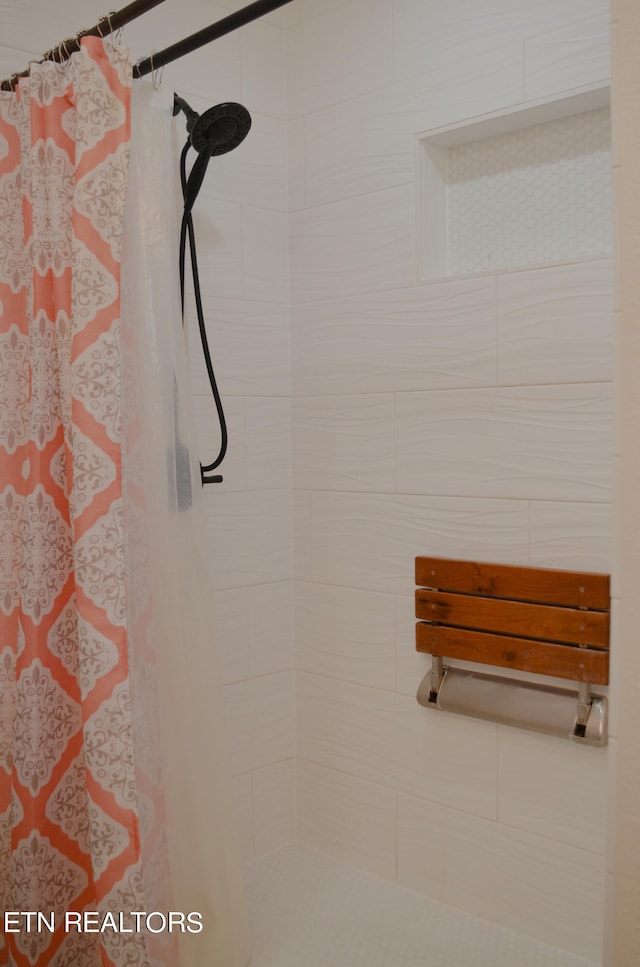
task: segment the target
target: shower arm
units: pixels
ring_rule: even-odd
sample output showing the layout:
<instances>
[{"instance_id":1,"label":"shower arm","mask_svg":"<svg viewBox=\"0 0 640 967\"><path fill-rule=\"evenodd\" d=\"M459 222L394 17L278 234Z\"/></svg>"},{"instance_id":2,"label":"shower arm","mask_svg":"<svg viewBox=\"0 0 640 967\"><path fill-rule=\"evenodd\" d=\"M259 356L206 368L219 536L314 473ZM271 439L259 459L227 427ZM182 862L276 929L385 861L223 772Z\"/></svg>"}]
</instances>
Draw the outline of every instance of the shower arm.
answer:
<instances>
[{"instance_id":1,"label":"shower arm","mask_svg":"<svg viewBox=\"0 0 640 967\"><path fill-rule=\"evenodd\" d=\"M279 8L286 5L292 0L254 0L256 1L174 44L139 61L133 67L133 76L139 78L144 76ZM93 36L105 37L164 2L164 0L135 0L122 10L112 12L101 18L95 26L78 31L74 36L63 41L43 54L41 59L62 62L69 59L74 52L80 49L82 37ZM20 78L30 75L28 68L23 71L14 73L8 78L0 82L0 90L14 90Z\"/></svg>"}]
</instances>

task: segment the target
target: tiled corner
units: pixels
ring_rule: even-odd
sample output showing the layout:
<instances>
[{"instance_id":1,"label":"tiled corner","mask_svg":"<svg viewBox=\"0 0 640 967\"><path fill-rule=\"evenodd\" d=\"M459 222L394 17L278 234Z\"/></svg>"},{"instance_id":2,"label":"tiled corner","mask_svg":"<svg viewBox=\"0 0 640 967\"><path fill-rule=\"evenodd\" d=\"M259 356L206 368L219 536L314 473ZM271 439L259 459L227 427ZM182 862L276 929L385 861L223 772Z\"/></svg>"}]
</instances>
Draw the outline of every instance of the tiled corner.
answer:
<instances>
[{"instance_id":1,"label":"tiled corner","mask_svg":"<svg viewBox=\"0 0 640 967\"><path fill-rule=\"evenodd\" d=\"M294 753L293 684L292 672L287 671L224 686L224 707L229 741L232 771L234 775L256 770L285 759L290 759Z\"/></svg>"},{"instance_id":2,"label":"tiled corner","mask_svg":"<svg viewBox=\"0 0 640 967\"><path fill-rule=\"evenodd\" d=\"M303 397L294 402L293 417L294 486L299 489L390 492L394 488L393 398L391 394L369 395L353 394L348 396L330 397Z\"/></svg>"},{"instance_id":3,"label":"tiled corner","mask_svg":"<svg viewBox=\"0 0 640 967\"><path fill-rule=\"evenodd\" d=\"M293 668L294 661L293 646L293 601L292 584L289 580L253 586L246 589L244 603L248 611L249 635L249 662L251 677L267 675Z\"/></svg>"},{"instance_id":4,"label":"tiled corner","mask_svg":"<svg viewBox=\"0 0 640 967\"><path fill-rule=\"evenodd\" d=\"M260 856L287 845L296 839L295 809L296 805L295 776L295 760L290 758L256 770L252 775L253 787L253 808L255 855Z\"/></svg>"},{"instance_id":5,"label":"tiled corner","mask_svg":"<svg viewBox=\"0 0 640 967\"><path fill-rule=\"evenodd\" d=\"M388 688L393 685L395 674L394 627L394 599L391 595L303 582L295 582L296 669L331 678L336 678L373 687Z\"/></svg>"},{"instance_id":6,"label":"tiled corner","mask_svg":"<svg viewBox=\"0 0 640 967\"><path fill-rule=\"evenodd\" d=\"M391 789L300 759L298 767L298 779L297 792L299 841L313 846L342 860L389 880L395 880L396 866L396 794Z\"/></svg>"},{"instance_id":7,"label":"tiled corner","mask_svg":"<svg viewBox=\"0 0 640 967\"><path fill-rule=\"evenodd\" d=\"M247 863L255 857L253 822L253 807L252 778L251 773L245 773L232 778L236 828L239 840L242 862Z\"/></svg>"}]
</instances>

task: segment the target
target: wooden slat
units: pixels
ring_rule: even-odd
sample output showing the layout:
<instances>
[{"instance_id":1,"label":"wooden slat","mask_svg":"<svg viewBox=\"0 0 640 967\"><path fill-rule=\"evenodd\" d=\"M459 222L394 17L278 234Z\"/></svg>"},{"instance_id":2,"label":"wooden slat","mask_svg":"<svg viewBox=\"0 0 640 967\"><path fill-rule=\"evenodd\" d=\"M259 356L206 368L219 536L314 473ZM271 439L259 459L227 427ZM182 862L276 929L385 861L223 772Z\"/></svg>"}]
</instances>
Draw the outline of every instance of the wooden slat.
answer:
<instances>
[{"instance_id":1,"label":"wooden slat","mask_svg":"<svg viewBox=\"0 0 640 967\"><path fill-rule=\"evenodd\" d=\"M610 576L605 574L483 563L431 557L416 557L416 584L423 587L525 601L607 610L610 606Z\"/></svg>"},{"instance_id":2,"label":"wooden slat","mask_svg":"<svg viewBox=\"0 0 640 967\"><path fill-rule=\"evenodd\" d=\"M596 612L469 595L419 589L416 592L416 617L422 619L447 625L553 641L589 645L600 648L607 648L609 639L609 614L605 612Z\"/></svg>"},{"instance_id":3,"label":"wooden slat","mask_svg":"<svg viewBox=\"0 0 640 967\"><path fill-rule=\"evenodd\" d=\"M609 656L607 651L550 643L542 641L492 635L481 632L436 626L420 622L416 626L416 650L446 658L464 660L503 667L513 668L533 674L539 674L602 685L609 684Z\"/></svg>"}]
</instances>

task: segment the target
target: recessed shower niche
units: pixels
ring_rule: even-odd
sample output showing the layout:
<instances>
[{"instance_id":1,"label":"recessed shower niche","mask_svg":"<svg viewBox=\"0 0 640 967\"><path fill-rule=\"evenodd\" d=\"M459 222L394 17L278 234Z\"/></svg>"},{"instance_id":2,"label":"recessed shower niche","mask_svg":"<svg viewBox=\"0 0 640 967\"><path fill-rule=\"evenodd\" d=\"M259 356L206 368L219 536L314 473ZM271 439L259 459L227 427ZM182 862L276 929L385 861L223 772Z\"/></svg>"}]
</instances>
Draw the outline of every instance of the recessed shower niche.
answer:
<instances>
[{"instance_id":1,"label":"recessed shower niche","mask_svg":"<svg viewBox=\"0 0 640 967\"><path fill-rule=\"evenodd\" d=\"M612 195L610 119L607 89L601 89L524 109L516 109L472 123L423 133L419 138L421 172L420 223L421 250L418 256L423 280L463 275L498 272L546 264L611 256L612 248Z\"/></svg>"}]
</instances>

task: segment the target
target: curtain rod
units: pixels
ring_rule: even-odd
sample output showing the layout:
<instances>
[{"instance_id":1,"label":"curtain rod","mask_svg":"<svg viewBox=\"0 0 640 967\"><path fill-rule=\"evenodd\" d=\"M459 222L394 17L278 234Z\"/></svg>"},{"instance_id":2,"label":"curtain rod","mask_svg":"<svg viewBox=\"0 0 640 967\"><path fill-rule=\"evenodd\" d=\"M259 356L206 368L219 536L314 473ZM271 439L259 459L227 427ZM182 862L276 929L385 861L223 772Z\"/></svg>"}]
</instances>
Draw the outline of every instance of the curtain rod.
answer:
<instances>
[{"instance_id":1,"label":"curtain rod","mask_svg":"<svg viewBox=\"0 0 640 967\"><path fill-rule=\"evenodd\" d=\"M256 1L174 44L141 60L133 66L133 76L139 78L185 55L194 51L218 38L267 14L292 1L290 0L254 0ZM79 31L73 38L69 38L45 53L42 59L62 62L70 57L73 52L79 50L82 36L106 36L162 3L165 0L135 0L119 12L113 12L101 18L94 27ZM20 77L28 76L29 69L13 75L0 83L0 90L13 90Z\"/></svg>"},{"instance_id":2,"label":"curtain rod","mask_svg":"<svg viewBox=\"0 0 640 967\"><path fill-rule=\"evenodd\" d=\"M72 37L66 39L42 55L42 61L54 60L60 63L68 59L72 54L80 49L80 41L85 36L97 36L104 37L115 31L164 2L164 0L135 0L119 11L113 11L102 17L93 27L80 30ZM0 90L13 90L21 77L29 76L29 67L21 72L12 74L10 78L0 82Z\"/></svg>"},{"instance_id":3,"label":"curtain rod","mask_svg":"<svg viewBox=\"0 0 640 967\"><path fill-rule=\"evenodd\" d=\"M141 77L203 46L236 29L249 23L270 12L291 2L291 0L254 0L256 1L174 44L141 60L133 66L133 77Z\"/></svg>"}]
</instances>

